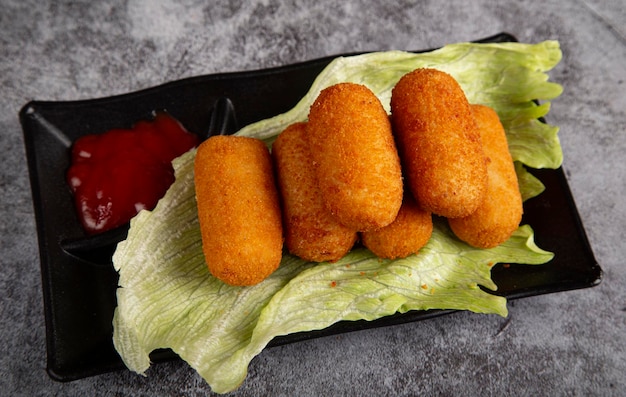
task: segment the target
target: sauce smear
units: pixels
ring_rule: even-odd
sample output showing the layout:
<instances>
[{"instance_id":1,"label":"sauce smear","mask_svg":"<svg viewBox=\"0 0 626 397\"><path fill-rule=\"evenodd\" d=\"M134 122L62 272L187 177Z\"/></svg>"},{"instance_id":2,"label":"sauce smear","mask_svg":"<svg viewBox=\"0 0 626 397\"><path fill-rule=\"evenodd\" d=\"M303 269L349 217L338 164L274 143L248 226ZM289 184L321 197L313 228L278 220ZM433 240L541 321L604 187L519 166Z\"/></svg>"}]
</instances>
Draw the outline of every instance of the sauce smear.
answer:
<instances>
[{"instance_id":1,"label":"sauce smear","mask_svg":"<svg viewBox=\"0 0 626 397\"><path fill-rule=\"evenodd\" d=\"M71 155L72 164L67 173L67 181L74 194L75 206L81 222L87 233L94 234L115 228L126 223L142 209L152 210L158 201L165 193L174 180L174 172L171 161L199 144L200 140L197 136L186 131L180 123L166 113L157 113L153 121L140 121L130 129L114 129L101 134L88 135L80 138L73 145Z\"/></svg>"}]
</instances>

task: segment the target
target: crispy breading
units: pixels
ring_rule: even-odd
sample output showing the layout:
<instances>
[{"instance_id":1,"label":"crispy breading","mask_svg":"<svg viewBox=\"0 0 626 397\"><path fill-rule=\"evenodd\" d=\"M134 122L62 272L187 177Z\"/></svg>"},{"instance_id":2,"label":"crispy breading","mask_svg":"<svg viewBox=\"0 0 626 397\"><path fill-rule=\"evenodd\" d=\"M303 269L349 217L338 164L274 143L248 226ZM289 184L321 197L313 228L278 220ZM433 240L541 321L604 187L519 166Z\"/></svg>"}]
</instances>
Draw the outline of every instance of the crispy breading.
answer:
<instances>
[{"instance_id":1,"label":"crispy breading","mask_svg":"<svg viewBox=\"0 0 626 397\"><path fill-rule=\"evenodd\" d=\"M518 227L521 221L523 210L523 205L513 161L509 151L506 134L496 112L489 107L481 105L473 105L472 110L479 130L481 134L483 149L488 159L487 167L488 171L488 183L486 197L476 211L467 217L453 219L449 219L449 224L454 233L462 240L474 246L482 248L488 248L496 246L507 240Z\"/></svg>"},{"instance_id":2,"label":"crispy breading","mask_svg":"<svg viewBox=\"0 0 626 397\"><path fill-rule=\"evenodd\" d=\"M391 101L392 122L408 185L420 206L427 211L450 218L466 216L475 211L482 200L486 191L487 171L479 135L467 98L456 80L448 74L434 69L418 69L403 76L393 89Z\"/></svg>"},{"instance_id":3,"label":"crispy breading","mask_svg":"<svg viewBox=\"0 0 626 397\"><path fill-rule=\"evenodd\" d=\"M380 229L361 233L361 243L379 257L391 259L404 258L419 251L429 240L432 234L433 228L432 216L431 213L420 208L413 197L409 192L405 192L404 199L396 219L389 225Z\"/></svg>"},{"instance_id":4,"label":"crispy breading","mask_svg":"<svg viewBox=\"0 0 626 397\"><path fill-rule=\"evenodd\" d=\"M208 139L199 146L195 161L195 184L204 255L209 269L214 276L228 284L235 285L251 285L259 283L277 269L281 261L283 241L280 203L274 177L271 156L265 144L258 139L233 136L215 136Z\"/></svg>"},{"instance_id":5,"label":"crispy breading","mask_svg":"<svg viewBox=\"0 0 626 397\"><path fill-rule=\"evenodd\" d=\"M339 222L354 230L362 231L376 229L387 225L394 220L401 206L403 191L400 162L391 130L389 118L379 100L371 90L362 85L351 83L340 83L323 90L310 108L307 136L319 186L326 206Z\"/></svg>"},{"instance_id":6,"label":"crispy breading","mask_svg":"<svg viewBox=\"0 0 626 397\"><path fill-rule=\"evenodd\" d=\"M277 174L278 187L282 199L283 219L283 225L285 236L285 244L289 252L303 259L316 262L329 261L336 261L345 255L353 246L357 237L356 231L340 224L327 210L318 186L306 138L306 123L295 123L286 128L275 140L272 147L272 153Z\"/></svg>"}]
</instances>

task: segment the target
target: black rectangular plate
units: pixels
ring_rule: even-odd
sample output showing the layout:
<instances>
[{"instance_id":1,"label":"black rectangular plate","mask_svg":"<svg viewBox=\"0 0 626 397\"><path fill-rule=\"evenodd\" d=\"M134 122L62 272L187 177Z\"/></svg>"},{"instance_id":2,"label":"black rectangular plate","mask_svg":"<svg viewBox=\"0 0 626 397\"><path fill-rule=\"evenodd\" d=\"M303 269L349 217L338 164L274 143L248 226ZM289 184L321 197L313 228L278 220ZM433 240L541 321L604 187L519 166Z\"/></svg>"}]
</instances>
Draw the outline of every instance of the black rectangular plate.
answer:
<instances>
[{"instance_id":1,"label":"black rectangular plate","mask_svg":"<svg viewBox=\"0 0 626 397\"><path fill-rule=\"evenodd\" d=\"M83 101L59 102L32 101L23 107L20 114L25 140L39 242L47 341L47 367L49 375L55 380L68 381L125 368L112 343L112 319L116 304L117 274L110 263L110 251L96 251L75 255L64 249L62 242L85 237L73 207L72 197L65 181L65 174L69 165L69 147L74 140L83 135L103 132L113 128L129 128L137 121L150 118L154 110L165 110L181 122L189 131L200 134L208 128L213 104L220 98L228 97L235 107L237 123L241 126L282 113L293 107L308 90L314 79L334 57L258 71L217 74L190 78L123 95ZM500 294L511 299L594 286L600 282L602 274L588 242L563 171L559 170L532 170L546 186L546 192L526 203L523 222L535 228L537 245L556 254L554 260L542 266L517 265L508 267L496 265L492 273ZM317 337L420 320L447 313L449 311L416 311L387 317L374 321L341 322L324 330L283 336L271 341L270 346L279 345ZM169 360L176 357L169 349L152 353L153 361ZM479 42L502 42L517 41L513 36L503 33Z\"/></svg>"}]
</instances>

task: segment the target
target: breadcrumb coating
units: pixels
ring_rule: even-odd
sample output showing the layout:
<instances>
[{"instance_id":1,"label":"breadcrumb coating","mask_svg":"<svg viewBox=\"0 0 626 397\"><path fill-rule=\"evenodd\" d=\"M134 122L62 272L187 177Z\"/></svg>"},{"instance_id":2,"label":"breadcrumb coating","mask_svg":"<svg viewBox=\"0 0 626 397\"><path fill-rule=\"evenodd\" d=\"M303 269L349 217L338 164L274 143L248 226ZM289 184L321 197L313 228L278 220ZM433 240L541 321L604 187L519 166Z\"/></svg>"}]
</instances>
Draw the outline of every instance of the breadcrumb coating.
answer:
<instances>
[{"instance_id":1,"label":"breadcrumb coating","mask_svg":"<svg viewBox=\"0 0 626 397\"><path fill-rule=\"evenodd\" d=\"M345 255L353 246L357 237L356 231L340 224L329 212L326 207L321 193L319 189L306 138L306 123L297 123L289 126L275 140L272 147L272 153L277 174L279 190L282 199L283 219L283 224L285 235L285 244L289 252L303 259L316 262L329 261L336 261Z\"/></svg>"},{"instance_id":2,"label":"breadcrumb coating","mask_svg":"<svg viewBox=\"0 0 626 397\"><path fill-rule=\"evenodd\" d=\"M390 224L396 217L402 202L403 188L400 162L393 137L389 117L375 94L365 86L352 83L340 83L323 90L311 107L307 127L307 138L319 186L326 206L333 216L342 224L354 230L361 231L376 229Z\"/></svg>"},{"instance_id":3,"label":"breadcrumb coating","mask_svg":"<svg viewBox=\"0 0 626 397\"><path fill-rule=\"evenodd\" d=\"M277 269L281 261L283 241L280 203L274 177L271 157L268 149L262 141L252 138L233 136L215 136L208 139L199 146L194 165L196 194L204 255L209 269L214 276L228 284L240 286L257 284Z\"/></svg>"},{"instance_id":4,"label":"breadcrumb coating","mask_svg":"<svg viewBox=\"0 0 626 397\"><path fill-rule=\"evenodd\" d=\"M412 254L416 254L429 240L432 234L433 228L433 222L431 213L420 208L410 193L405 192L404 200L398 214L397 218L389 225L380 229L361 233L361 243L379 257L391 259L404 258Z\"/></svg>"},{"instance_id":5,"label":"breadcrumb coating","mask_svg":"<svg viewBox=\"0 0 626 397\"><path fill-rule=\"evenodd\" d=\"M513 161L509 151L506 134L496 112L487 106L479 105L473 105L472 110L482 138L483 149L487 157L488 182L486 197L476 211L467 217L453 219L449 219L449 224L454 233L462 240L474 246L481 248L491 248L505 242L518 227L521 221L523 210L523 205Z\"/></svg>"},{"instance_id":6,"label":"breadcrumb coating","mask_svg":"<svg viewBox=\"0 0 626 397\"><path fill-rule=\"evenodd\" d=\"M486 189L487 177L486 165L479 134L467 99L463 91L455 79L447 73L433 69L418 69L403 76L393 89L391 101L392 121L408 185L417 201L422 208L435 214L450 218L466 216L474 212L484 197Z\"/></svg>"}]
</instances>

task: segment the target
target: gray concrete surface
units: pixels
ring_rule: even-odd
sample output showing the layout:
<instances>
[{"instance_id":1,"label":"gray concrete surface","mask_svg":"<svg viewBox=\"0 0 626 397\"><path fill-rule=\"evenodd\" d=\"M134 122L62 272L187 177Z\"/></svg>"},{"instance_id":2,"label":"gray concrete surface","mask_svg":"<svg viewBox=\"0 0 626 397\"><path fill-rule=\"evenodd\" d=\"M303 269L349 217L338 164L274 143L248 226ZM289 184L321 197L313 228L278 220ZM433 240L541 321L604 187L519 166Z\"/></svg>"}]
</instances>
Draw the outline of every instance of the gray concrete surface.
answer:
<instances>
[{"instance_id":1,"label":"gray concrete surface","mask_svg":"<svg viewBox=\"0 0 626 397\"><path fill-rule=\"evenodd\" d=\"M248 379L234 395L529 395L626 396L626 247L623 239L626 222L625 198L626 108L626 6L622 0L581 0L368 2L347 0L317 1L234 1L226 2L125 0L119 2L3 0L0 7L0 362L0 395L48 396L210 395L210 387L183 362L154 365L145 378L125 370L68 383L57 383L46 375L45 336L36 230L21 128L16 114L28 100L74 100L119 94L190 76L271 67L344 52L395 49L417 49L481 38L506 30L525 43L553 39L560 40L565 58L550 75L566 89L554 103L548 120L560 126L566 174L595 254L606 275L598 287L517 300L509 304L510 318L460 313L421 322L330 337L265 350L251 364Z\"/></svg>"}]
</instances>

